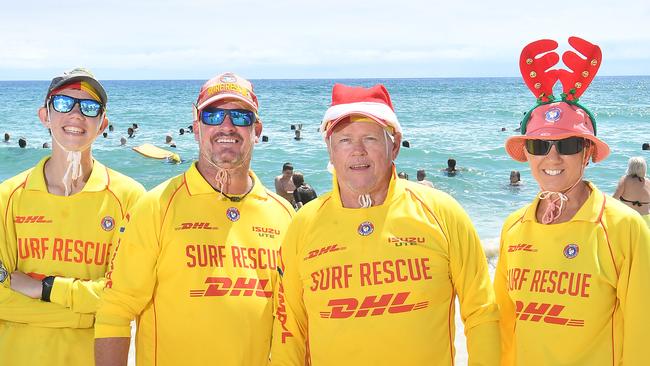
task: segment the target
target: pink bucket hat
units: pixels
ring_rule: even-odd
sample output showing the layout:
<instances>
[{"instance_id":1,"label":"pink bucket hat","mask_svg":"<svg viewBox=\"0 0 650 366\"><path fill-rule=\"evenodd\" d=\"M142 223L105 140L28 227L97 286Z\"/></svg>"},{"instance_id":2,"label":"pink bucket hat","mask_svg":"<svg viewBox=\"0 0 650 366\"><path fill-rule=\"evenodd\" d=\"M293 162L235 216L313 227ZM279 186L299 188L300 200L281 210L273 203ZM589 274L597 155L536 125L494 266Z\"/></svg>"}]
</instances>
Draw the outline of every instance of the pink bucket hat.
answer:
<instances>
[{"instance_id":1,"label":"pink bucket hat","mask_svg":"<svg viewBox=\"0 0 650 366\"><path fill-rule=\"evenodd\" d=\"M241 101L250 107L254 112L258 111L259 105L258 100L253 91L253 86L251 82L233 73L228 72L218 75L204 83L200 91L196 104L196 110L200 111L207 106L219 100L226 99L233 99Z\"/></svg>"},{"instance_id":2,"label":"pink bucket hat","mask_svg":"<svg viewBox=\"0 0 650 366\"><path fill-rule=\"evenodd\" d=\"M562 57L563 61L572 71L551 69L559 60L559 55L553 51L558 45L554 40L541 40L533 42L523 49L520 58L520 69L525 82L529 88L537 98L537 105L526 114L521 124L521 135L508 138L505 144L506 151L513 159L522 162L527 161L524 151L525 141L530 139L557 140L573 137L581 137L591 141L595 147L592 157L592 162L599 162L606 158L610 152L608 145L596 137L596 128L594 116L583 106L578 103L578 99L585 91L595 76L602 59L602 54L599 47L577 37L569 37L569 43L584 56L582 58L572 51L566 51ZM562 101L555 102L552 90L557 80L561 81L563 88Z\"/></svg>"},{"instance_id":3,"label":"pink bucket hat","mask_svg":"<svg viewBox=\"0 0 650 366\"><path fill-rule=\"evenodd\" d=\"M335 84L332 90L332 102L325 114L320 127L320 131L325 139L330 136L335 126L341 122L349 121L351 116L363 116L369 118L387 130L393 135L402 133L401 126L394 111L390 96L384 85L378 84L370 88L354 87L341 84Z\"/></svg>"},{"instance_id":4,"label":"pink bucket hat","mask_svg":"<svg viewBox=\"0 0 650 366\"><path fill-rule=\"evenodd\" d=\"M599 162L606 158L610 152L608 145L596 137L590 116L581 107L564 102L556 102L539 106L532 111L526 129L525 135L515 136L508 138L505 145L507 153L515 160L522 162L527 161L524 151L525 141L530 139L553 140L558 140L573 137L581 137L590 140L595 146L595 150L592 157L593 162Z\"/></svg>"}]
</instances>

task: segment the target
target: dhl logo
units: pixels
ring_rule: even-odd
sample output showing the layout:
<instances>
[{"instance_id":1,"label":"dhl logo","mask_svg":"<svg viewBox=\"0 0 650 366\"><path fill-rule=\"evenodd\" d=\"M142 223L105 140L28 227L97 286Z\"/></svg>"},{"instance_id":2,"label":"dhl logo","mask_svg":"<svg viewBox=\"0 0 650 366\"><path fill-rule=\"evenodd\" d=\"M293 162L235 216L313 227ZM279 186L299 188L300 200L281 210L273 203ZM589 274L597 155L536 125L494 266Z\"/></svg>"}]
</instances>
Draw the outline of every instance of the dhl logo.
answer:
<instances>
[{"instance_id":1,"label":"dhl logo","mask_svg":"<svg viewBox=\"0 0 650 366\"><path fill-rule=\"evenodd\" d=\"M532 244L525 244L521 243L523 244L511 245L508 248L508 252L523 251L533 252L537 252L537 249L534 249Z\"/></svg>"},{"instance_id":2,"label":"dhl logo","mask_svg":"<svg viewBox=\"0 0 650 366\"><path fill-rule=\"evenodd\" d=\"M18 224L27 223L50 223L53 221L51 220L47 220L46 221L45 216L16 216L14 219L14 223L20 223Z\"/></svg>"},{"instance_id":3,"label":"dhl logo","mask_svg":"<svg viewBox=\"0 0 650 366\"><path fill-rule=\"evenodd\" d=\"M269 279L263 279L239 277L233 283L233 279L226 277L207 277L204 283L209 284L207 289L190 290L190 297L230 296L252 296L254 295L260 297L271 298L273 294L272 290L266 291L265 289L269 283Z\"/></svg>"},{"instance_id":4,"label":"dhl logo","mask_svg":"<svg viewBox=\"0 0 650 366\"><path fill-rule=\"evenodd\" d=\"M259 233L258 234L258 236L263 237L275 238L275 235L280 235L280 231L276 229L268 227L264 227L254 226L252 228L253 232Z\"/></svg>"},{"instance_id":5,"label":"dhl logo","mask_svg":"<svg viewBox=\"0 0 650 366\"><path fill-rule=\"evenodd\" d=\"M533 302L529 303L524 309L524 303L521 301L516 301L516 315L519 320L523 321L540 322L542 319L544 323L550 324L572 326L580 327L584 326L584 320L572 319L559 317L560 313L564 310L565 306L556 304L541 303Z\"/></svg>"},{"instance_id":6,"label":"dhl logo","mask_svg":"<svg viewBox=\"0 0 650 366\"><path fill-rule=\"evenodd\" d=\"M286 343L286 339L293 336L286 326L287 318L286 305L283 286L281 281L279 285L278 298L278 307L276 313L277 318L281 324L282 328L282 344Z\"/></svg>"},{"instance_id":7,"label":"dhl logo","mask_svg":"<svg viewBox=\"0 0 650 366\"><path fill-rule=\"evenodd\" d=\"M388 242L395 245L396 246L400 246L415 245L425 243L425 238L423 237L388 237Z\"/></svg>"},{"instance_id":8,"label":"dhl logo","mask_svg":"<svg viewBox=\"0 0 650 366\"><path fill-rule=\"evenodd\" d=\"M332 244L319 249L314 250L309 252L307 257L303 259L306 260L311 259L324 254L343 250L347 248L343 247L338 247L338 244Z\"/></svg>"},{"instance_id":9,"label":"dhl logo","mask_svg":"<svg viewBox=\"0 0 650 366\"><path fill-rule=\"evenodd\" d=\"M183 223L178 227L174 229L177 230L184 230L195 229L212 230L216 230L219 228L217 227L212 227L209 222L189 222L187 223Z\"/></svg>"},{"instance_id":10,"label":"dhl logo","mask_svg":"<svg viewBox=\"0 0 650 366\"><path fill-rule=\"evenodd\" d=\"M376 296L366 296L361 302L356 298L331 299L328 304L332 309L329 311L320 313L321 318L340 319L355 317L377 316L386 314L393 314L413 311L423 309L428 306L428 301L411 304L404 304L411 292L402 292L395 294L387 294Z\"/></svg>"}]
</instances>

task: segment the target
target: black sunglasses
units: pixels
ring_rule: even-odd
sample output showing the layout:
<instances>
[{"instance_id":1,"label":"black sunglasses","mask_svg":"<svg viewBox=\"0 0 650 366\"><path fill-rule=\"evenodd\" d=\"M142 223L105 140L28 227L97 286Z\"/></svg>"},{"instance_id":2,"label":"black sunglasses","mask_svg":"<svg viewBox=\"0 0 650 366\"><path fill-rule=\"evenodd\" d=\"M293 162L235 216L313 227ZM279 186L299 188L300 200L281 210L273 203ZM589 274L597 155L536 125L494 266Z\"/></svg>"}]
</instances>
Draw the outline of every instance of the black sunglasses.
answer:
<instances>
[{"instance_id":1,"label":"black sunglasses","mask_svg":"<svg viewBox=\"0 0 650 366\"><path fill-rule=\"evenodd\" d=\"M554 144L559 154L564 155L572 155L580 152L585 148L586 143L584 138L576 137L569 137L569 138L558 140L548 140L530 139L525 141L526 150L532 155L541 156L547 155L550 151L551 148Z\"/></svg>"}]
</instances>

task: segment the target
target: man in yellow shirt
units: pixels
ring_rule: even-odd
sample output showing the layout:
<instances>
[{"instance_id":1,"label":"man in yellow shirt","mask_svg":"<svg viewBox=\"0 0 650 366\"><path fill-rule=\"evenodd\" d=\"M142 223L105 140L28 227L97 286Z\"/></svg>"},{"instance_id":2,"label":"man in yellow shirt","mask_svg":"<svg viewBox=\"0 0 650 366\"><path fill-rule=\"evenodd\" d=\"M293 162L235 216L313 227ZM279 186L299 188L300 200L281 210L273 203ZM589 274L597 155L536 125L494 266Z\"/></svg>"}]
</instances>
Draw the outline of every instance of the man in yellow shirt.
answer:
<instances>
[{"instance_id":1,"label":"man in yellow shirt","mask_svg":"<svg viewBox=\"0 0 650 366\"><path fill-rule=\"evenodd\" d=\"M282 249L284 268L277 317L278 326L274 329L272 360L273 365L412 365L451 365L454 361L454 303L458 296L465 328L470 365L497 365L499 358L498 314L487 269L487 263L478 237L467 215L456 201L445 193L405 180L397 179L393 162L399 151L402 132L387 91L382 84L367 89L336 84L332 93L332 106L327 110L321 127L334 171L333 190L308 203L297 213L288 230Z\"/></svg>"},{"instance_id":2,"label":"man in yellow shirt","mask_svg":"<svg viewBox=\"0 0 650 366\"><path fill-rule=\"evenodd\" d=\"M650 302L650 231L637 213L617 200L604 194L593 184L584 180L584 172L590 160L596 163L606 158L610 150L606 143L596 136L596 124L593 115L577 101L596 74L601 62L601 48L576 37L571 37L568 42L584 55L568 51L561 57L574 73L551 69L560 57L553 51L559 45L553 40L542 40L531 43L522 51L520 65L524 80L539 101L522 122L521 135L508 138L505 149L514 160L529 163L532 175L540 186L540 192L532 203L510 215L502 228L500 254L494 284L501 315L502 365L540 366L551 365L601 366L618 365L650 365L647 337L650 320L647 309ZM559 73L563 89L562 100L556 102L552 94Z\"/></svg>"},{"instance_id":3,"label":"man in yellow shirt","mask_svg":"<svg viewBox=\"0 0 650 366\"><path fill-rule=\"evenodd\" d=\"M75 69L53 79L46 95L44 106L39 109L38 115L43 125L52 132L52 155L44 158L34 167L0 184L0 325L0 358L2 365L88 365L93 363L93 322L101 291L105 283L104 275L115 243L113 239L116 228L130 208L144 191L143 187L133 180L105 167L92 157L91 146L107 125L106 110L107 96L101 84L87 70Z\"/></svg>"},{"instance_id":4,"label":"man in yellow shirt","mask_svg":"<svg viewBox=\"0 0 650 366\"><path fill-rule=\"evenodd\" d=\"M201 89L194 111L194 133L199 145L199 160L184 173L163 183L145 195L127 217L128 222L119 238L119 245L108 276L109 280L96 321L96 366L126 365L130 334L129 321L137 318L136 361L137 366L206 365L259 366L268 364L274 312L273 292L277 278L279 259L278 251L294 209L283 199L267 190L250 169L253 146L262 132L262 123L257 115L258 100L249 81L231 73L224 73L206 82Z\"/></svg>"}]
</instances>

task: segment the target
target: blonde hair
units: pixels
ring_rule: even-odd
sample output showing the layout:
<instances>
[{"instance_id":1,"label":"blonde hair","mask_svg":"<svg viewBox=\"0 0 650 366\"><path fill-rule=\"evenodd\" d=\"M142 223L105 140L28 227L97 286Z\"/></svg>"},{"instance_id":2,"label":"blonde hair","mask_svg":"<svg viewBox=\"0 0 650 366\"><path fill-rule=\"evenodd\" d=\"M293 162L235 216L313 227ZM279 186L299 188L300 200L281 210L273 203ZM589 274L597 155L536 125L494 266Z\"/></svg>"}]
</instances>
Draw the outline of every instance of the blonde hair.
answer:
<instances>
[{"instance_id":1,"label":"blonde hair","mask_svg":"<svg viewBox=\"0 0 650 366\"><path fill-rule=\"evenodd\" d=\"M647 167L645 159L642 157L633 157L629 159L626 175L631 176L636 176L640 178L645 178Z\"/></svg>"}]
</instances>

